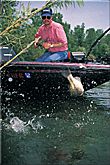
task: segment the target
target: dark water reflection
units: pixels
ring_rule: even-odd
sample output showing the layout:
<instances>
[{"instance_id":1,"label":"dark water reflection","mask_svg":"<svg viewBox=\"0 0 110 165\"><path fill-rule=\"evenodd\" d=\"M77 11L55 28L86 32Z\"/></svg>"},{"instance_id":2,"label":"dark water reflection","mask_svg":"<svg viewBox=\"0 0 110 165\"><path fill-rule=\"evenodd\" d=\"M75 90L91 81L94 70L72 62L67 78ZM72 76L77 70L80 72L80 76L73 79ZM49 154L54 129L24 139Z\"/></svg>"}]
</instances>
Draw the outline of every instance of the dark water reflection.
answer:
<instances>
[{"instance_id":1,"label":"dark water reflection","mask_svg":"<svg viewBox=\"0 0 110 165\"><path fill-rule=\"evenodd\" d=\"M29 98L25 101L25 96L22 94L18 95L20 96L14 95L11 97L7 96L4 102L4 98L2 98L2 114L3 118L2 125L2 165L109 165L110 159L110 105L109 101L110 97L110 83L106 84L87 92L84 97L79 98L65 97L54 97L46 98L41 101L36 98ZM15 132L10 126L9 122L11 117L15 116L19 117L22 121L27 122L34 118L33 124L35 129L29 126L25 127L24 132ZM41 127L37 127L39 123Z\"/></svg>"}]
</instances>

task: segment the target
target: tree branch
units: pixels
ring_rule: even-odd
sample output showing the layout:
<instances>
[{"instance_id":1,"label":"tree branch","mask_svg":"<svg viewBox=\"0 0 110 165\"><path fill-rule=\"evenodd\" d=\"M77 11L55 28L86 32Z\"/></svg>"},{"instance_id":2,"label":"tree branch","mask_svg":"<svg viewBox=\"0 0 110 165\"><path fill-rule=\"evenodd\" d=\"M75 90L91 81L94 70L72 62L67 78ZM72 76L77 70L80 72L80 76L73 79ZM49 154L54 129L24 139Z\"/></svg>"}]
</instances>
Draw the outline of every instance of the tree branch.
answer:
<instances>
[{"instance_id":1,"label":"tree branch","mask_svg":"<svg viewBox=\"0 0 110 165\"><path fill-rule=\"evenodd\" d=\"M34 11L24 19L25 18L20 18L15 21L8 27L3 31L0 33L0 36L2 36L6 34L8 32L13 28L15 27L19 27L23 21L24 22L25 22L29 19L33 17L33 16L41 11L47 7L51 7L54 3L58 1L59 0L54 0L53 2L50 0L43 6L43 7Z\"/></svg>"}]
</instances>

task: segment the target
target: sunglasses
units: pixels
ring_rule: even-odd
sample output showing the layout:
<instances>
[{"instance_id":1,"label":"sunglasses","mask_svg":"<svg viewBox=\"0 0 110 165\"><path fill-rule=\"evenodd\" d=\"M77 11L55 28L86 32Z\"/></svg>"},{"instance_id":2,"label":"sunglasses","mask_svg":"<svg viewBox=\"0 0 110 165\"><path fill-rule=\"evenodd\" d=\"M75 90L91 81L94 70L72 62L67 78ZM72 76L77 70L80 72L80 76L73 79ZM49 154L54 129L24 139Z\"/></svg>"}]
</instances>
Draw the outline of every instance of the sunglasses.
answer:
<instances>
[{"instance_id":1,"label":"sunglasses","mask_svg":"<svg viewBox=\"0 0 110 165\"><path fill-rule=\"evenodd\" d=\"M47 19L51 19L51 16L42 16L42 18L43 20L47 18Z\"/></svg>"}]
</instances>

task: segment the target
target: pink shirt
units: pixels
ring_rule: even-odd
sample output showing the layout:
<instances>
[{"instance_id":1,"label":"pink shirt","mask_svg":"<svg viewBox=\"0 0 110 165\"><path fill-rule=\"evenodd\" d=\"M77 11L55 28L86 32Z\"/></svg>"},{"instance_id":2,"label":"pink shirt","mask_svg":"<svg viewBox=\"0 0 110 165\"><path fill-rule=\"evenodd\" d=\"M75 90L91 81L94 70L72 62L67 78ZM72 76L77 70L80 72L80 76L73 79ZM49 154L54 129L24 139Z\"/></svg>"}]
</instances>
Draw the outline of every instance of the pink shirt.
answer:
<instances>
[{"instance_id":1,"label":"pink shirt","mask_svg":"<svg viewBox=\"0 0 110 165\"><path fill-rule=\"evenodd\" d=\"M53 52L63 51L68 50L67 39L67 38L62 25L53 21L52 21L50 25L49 26L45 26L43 23L43 25L39 27L38 31L35 35L35 38L41 37L44 41L52 44L57 43L63 43L63 46L61 47L57 47L51 48L50 47L48 51Z\"/></svg>"}]
</instances>

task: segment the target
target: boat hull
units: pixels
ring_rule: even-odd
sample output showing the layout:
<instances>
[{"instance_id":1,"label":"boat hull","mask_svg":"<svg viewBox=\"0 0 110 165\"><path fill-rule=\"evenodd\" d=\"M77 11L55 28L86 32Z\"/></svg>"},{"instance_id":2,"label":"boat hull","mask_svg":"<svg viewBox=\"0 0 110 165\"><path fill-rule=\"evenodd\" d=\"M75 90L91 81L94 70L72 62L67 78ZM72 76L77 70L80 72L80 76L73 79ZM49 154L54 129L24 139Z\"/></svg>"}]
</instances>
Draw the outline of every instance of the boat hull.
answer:
<instances>
[{"instance_id":1,"label":"boat hull","mask_svg":"<svg viewBox=\"0 0 110 165\"><path fill-rule=\"evenodd\" d=\"M12 90L23 91L35 91L40 94L41 94L47 91L47 93L56 91L60 92L64 91L69 92L69 83L67 79L63 76L63 73L66 72L70 71L74 77L76 76L81 78L81 81L84 87L85 92L86 91L104 83L110 80L110 65L106 65L91 63L80 63L58 62L60 63L52 62L41 62L43 63L37 62L13 62L12 64L2 69L1 76L2 80L1 82L2 90L7 90L14 91Z\"/></svg>"}]
</instances>

